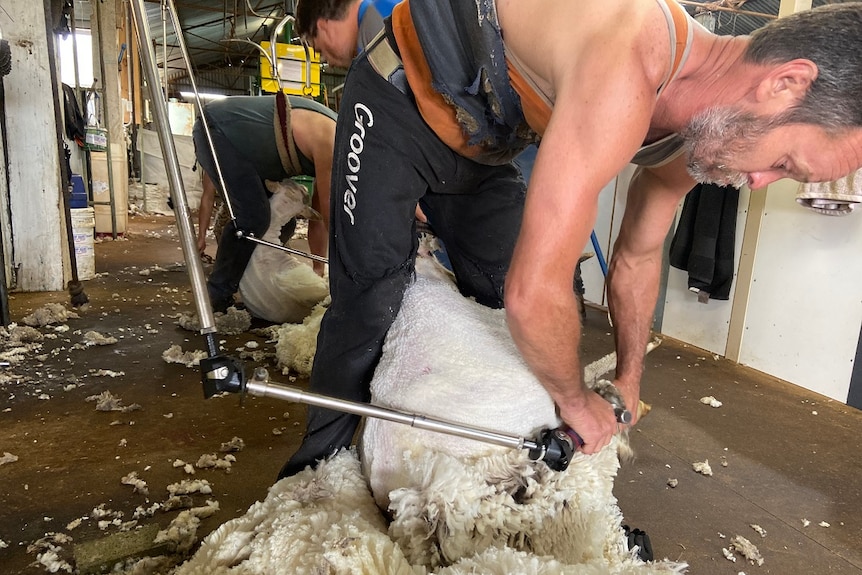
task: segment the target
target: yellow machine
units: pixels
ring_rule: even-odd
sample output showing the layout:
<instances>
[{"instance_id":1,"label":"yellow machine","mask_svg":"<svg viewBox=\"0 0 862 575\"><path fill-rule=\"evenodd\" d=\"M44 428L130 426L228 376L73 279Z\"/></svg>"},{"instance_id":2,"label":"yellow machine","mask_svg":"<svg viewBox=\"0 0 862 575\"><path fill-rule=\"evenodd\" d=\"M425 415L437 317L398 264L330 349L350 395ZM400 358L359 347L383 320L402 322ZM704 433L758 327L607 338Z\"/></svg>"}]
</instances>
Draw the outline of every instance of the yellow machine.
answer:
<instances>
[{"instance_id":1,"label":"yellow machine","mask_svg":"<svg viewBox=\"0 0 862 575\"><path fill-rule=\"evenodd\" d=\"M310 66L306 59L306 54L303 46L278 42L276 46L278 77L281 81L281 88L284 93L309 97L317 98L321 95L320 72L320 62L317 53L309 49ZM261 90L272 94L280 89L269 59L261 54L260 62L261 80ZM262 42L261 46L267 53L271 53L271 42Z\"/></svg>"}]
</instances>

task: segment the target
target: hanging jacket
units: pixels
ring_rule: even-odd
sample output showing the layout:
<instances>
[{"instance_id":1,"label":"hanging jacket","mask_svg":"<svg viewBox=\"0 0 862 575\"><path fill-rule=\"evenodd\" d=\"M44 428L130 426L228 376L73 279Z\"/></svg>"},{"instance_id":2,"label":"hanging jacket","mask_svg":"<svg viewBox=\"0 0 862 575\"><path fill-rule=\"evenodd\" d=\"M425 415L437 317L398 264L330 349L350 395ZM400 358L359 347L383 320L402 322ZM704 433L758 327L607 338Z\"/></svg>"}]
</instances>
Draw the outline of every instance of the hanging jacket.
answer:
<instances>
[{"instance_id":1,"label":"hanging jacket","mask_svg":"<svg viewBox=\"0 0 862 575\"><path fill-rule=\"evenodd\" d=\"M670 266L689 272L688 287L697 294L700 301L705 304L707 299L728 300L735 270L734 251L739 189L729 186L720 186L713 184L698 184L686 196L678 225L670 247Z\"/></svg>"}]
</instances>

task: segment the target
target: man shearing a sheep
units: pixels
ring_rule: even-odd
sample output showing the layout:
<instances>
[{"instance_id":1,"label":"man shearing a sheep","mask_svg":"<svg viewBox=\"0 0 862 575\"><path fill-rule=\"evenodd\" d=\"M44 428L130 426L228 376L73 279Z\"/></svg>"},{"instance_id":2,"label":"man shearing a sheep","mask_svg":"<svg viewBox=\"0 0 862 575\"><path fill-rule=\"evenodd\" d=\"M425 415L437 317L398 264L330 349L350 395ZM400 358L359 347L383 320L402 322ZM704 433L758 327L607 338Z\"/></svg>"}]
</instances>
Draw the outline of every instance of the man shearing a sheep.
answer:
<instances>
[{"instance_id":1,"label":"man shearing a sheep","mask_svg":"<svg viewBox=\"0 0 862 575\"><path fill-rule=\"evenodd\" d=\"M325 106L307 98L267 96L234 96L209 103L204 110L226 188L236 219L236 227L259 238L263 236L270 224L270 205L265 180L280 181L289 177L303 175L315 177L311 206L323 217L309 222L309 245L312 253L325 257L328 240L330 175L332 164L336 114ZM225 226L219 240L214 265L206 284L214 312L224 312L232 305L242 277L256 247L256 243L236 237L236 229L233 224ZM204 189L199 215L198 248L202 252L206 245L205 233L211 219L215 185L219 178L203 125L198 118L193 131L196 157L205 172ZM315 271L321 276L324 272L323 263L314 261Z\"/></svg>"},{"instance_id":2,"label":"man shearing a sheep","mask_svg":"<svg viewBox=\"0 0 862 575\"><path fill-rule=\"evenodd\" d=\"M369 401L369 384L386 335L412 279L417 248L414 213L417 201L447 247L460 291L486 305L505 308L509 330L523 358L555 402L562 420L583 437L585 454L596 453L609 443L618 427L610 404L585 387L578 352L581 327L572 282L575 266L595 221L599 191L630 162L642 166L632 180L608 275L608 300L614 326L618 363L614 381L629 407L638 403L644 354L658 291L663 243L681 198L699 181L760 188L783 177L812 182L834 180L862 167L862 2L835 4L778 19L748 37L716 36L698 24L674 0L586 0L578 3L549 0L405 0L395 7L383 33L354 61L346 81L337 127L332 184L330 271L332 303L322 322L310 390L355 401ZM310 407L305 440L280 473L289 476L351 443L359 417ZM511 161L526 145L542 140L527 191Z\"/></svg>"}]
</instances>

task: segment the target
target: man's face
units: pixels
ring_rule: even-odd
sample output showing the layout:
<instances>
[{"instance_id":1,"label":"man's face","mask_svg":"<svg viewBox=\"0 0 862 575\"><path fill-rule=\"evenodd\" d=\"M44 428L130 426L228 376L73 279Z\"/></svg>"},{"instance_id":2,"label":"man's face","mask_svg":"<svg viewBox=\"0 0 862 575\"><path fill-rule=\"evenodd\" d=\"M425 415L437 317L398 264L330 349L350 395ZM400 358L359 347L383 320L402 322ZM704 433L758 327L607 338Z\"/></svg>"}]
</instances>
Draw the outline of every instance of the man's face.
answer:
<instances>
[{"instance_id":1,"label":"man's face","mask_svg":"<svg viewBox=\"0 0 862 575\"><path fill-rule=\"evenodd\" d=\"M769 131L771 122L734 107L709 108L694 117L682 132L686 145L688 157L688 171L699 182L740 187L748 183L748 175L732 167L733 158L742 155L761 137Z\"/></svg>"},{"instance_id":2,"label":"man's face","mask_svg":"<svg viewBox=\"0 0 862 575\"><path fill-rule=\"evenodd\" d=\"M321 53L321 59L332 65L344 68L348 68L356 55L358 38L358 31L357 24L351 17L343 20L325 19L318 20L317 29L315 34L306 38L307 43L317 51Z\"/></svg>"},{"instance_id":3,"label":"man's face","mask_svg":"<svg viewBox=\"0 0 862 575\"><path fill-rule=\"evenodd\" d=\"M789 178L802 182L819 182L836 180L862 167L862 128L849 129L832 136L823 127L807 124L783 124L774 117L757 117L736 107L710 109L694 118L682 133L686 140L689 173L698 181L740 187L747 184L753 190L783 178Z\"/></svg>"}]
</instances>

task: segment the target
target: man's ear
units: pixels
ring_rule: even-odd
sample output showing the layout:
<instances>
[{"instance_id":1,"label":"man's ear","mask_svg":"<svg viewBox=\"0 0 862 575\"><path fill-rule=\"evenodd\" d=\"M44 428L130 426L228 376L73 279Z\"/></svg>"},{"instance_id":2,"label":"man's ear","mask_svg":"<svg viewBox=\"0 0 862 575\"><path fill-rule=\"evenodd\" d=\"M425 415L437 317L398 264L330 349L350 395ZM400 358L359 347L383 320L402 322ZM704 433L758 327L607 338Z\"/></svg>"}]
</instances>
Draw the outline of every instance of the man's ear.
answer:
<instances>
[{"instance_id":1,"label":"man's ear","mask_svg":"<svg viewBox=\"0 0 862 575\"><path fill-rule=\"evenodd\" d=\"M316 31L315 36L320 37L326 37L330 36L333 30L334 21L330 19L320 18L317 20Z\"/></svg>"},{"instance_id":2,"label":"man's ear","mask_svg":"<svg viewBox=\"0 0 862 575\"><path fill-rule=\"evenodd\" d=\"M818 69L815 63L806 59L795 59L788 62L778 65L764 77L757 88L756 95L759 102L766 102L770 101L788 106L796 104L801 101L818 75Z\"/></svg>"}]
</instances>

